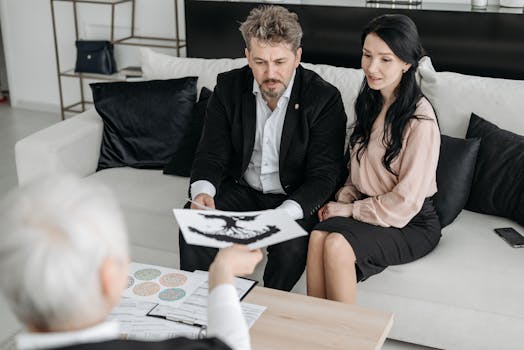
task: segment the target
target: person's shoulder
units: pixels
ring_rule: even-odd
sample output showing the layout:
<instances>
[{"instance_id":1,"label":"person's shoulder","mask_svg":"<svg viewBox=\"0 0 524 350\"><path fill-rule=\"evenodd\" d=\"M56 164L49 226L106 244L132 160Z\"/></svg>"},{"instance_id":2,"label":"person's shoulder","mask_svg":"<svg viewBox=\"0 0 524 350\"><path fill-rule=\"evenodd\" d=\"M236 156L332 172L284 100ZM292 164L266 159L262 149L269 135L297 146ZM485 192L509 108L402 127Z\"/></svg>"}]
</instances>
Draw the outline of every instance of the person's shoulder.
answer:
<instances>
[{"instance_id":1,"label":"person's shoulder","mask_svg":"<svg viewBox=\"0 0 524 350\"><path fill-rule=\"evenodd\" d=\"M440 134L439 127L436 115L432 106L430 102L423 95L416 105L416 109L414 113L414 118L411 118L409 122L409 126L407 130L408 134L428 135L433 135Z\"/></svg>"},{"instance_id":2,"label":"person's shoulder","mask_svg":"<svg viewBox=\"0 0 524 350\"><path fill-rule=\"evenodd\" d=\"M220 73L217 76L216 85L214 91L215 95L224 100L236 99L237 97L242 96L243 92L251 90L253 82L253 76L251 70L248 65L228 71Z\"/></svg>"},{"instance_id":3,"label":"person's shoulder","mask_svg":"<svg viewBox=\"0 0 524 350\"><path fill-rule=\"evenodd\" d=\"M336 96L336 95L340 96L340 92L335 86L328 82L324 79L317 73L312 70L305 68L300 64L298 68L302 77L301 86L302 90L310 94L321 96L323 95Z\"/></svg>"},{"instance_id":4,"label":"person's shoulder","mask_svg":"<svg viewBox=\"0 0 524 350\"><path fill-rule=\"evenodd\" d=\"M229 350L230 348L218 338L206 338L198 340L191 339L184 337L178 337L160 341L153 341L153 342L137 340L125 340L121 339L102 342L76 344L60 348L56 348L56 350L93 350L91 349L108 350L118 348L134 349L141 350L147 349L154 350L169 350L173 349L182 350L206 350L210 349L225 350Z\"/></svg>"},{"instance_id":5,"label":"person's shoulder","mask_svg":"<svg viewBox=\"0 0 524 350\"><path fill-rule=\"evenodd\" d=\"M249 78L252 75L250 67L246 64L245 66L220 73L217 76L217 84L220 83L225 83L229 82L242 81Z\"/></svg>"},{"instance_id":6,"label":"person's shoulder","mask_svg":"<svg viewBox=\"0 0 524 350\"><path fill-rule=\"evenodd\" d=\"M436 122L437 117L433 108L433 107L428 99L424 96L422 96L419 100L416 105L415 115L417 118L417 120L432 120Z\"/></svg>"}]
</instances>

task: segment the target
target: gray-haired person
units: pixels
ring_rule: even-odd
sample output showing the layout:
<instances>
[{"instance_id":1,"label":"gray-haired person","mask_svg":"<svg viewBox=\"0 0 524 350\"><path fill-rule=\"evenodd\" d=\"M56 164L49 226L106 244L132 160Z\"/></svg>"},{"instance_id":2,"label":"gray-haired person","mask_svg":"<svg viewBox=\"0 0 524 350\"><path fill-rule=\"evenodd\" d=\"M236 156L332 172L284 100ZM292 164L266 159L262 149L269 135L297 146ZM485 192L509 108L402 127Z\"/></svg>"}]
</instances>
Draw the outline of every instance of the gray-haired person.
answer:
<instances>
[{"instance_id":1,"label":"gray-haired person","mask_svg":"<svg viewBox=\"0 0 524 350\"><path fill-rule=\"evenodd\" d=\"M150 342L119 340L119 323L106 321L107 314L118 302L127 280L128 256L128 246L126 230L117 201L108 189L95 183L70 176L59 176L44 179L16 190L3 200L0 209L0 275L5 276L0 281L0 288L13 311L27 329L15 338L19 350L31 350L55 348L82 349L86 348L107 349L124 346L129 349L231 349L251 349L249 335L233 283L233 276L251 273L262 256L260 250L252 251L243 246L233 246L220 251L210 268L208 311L209 325L207 339L195 340L176 338L160 342Z\"/></svg>"},{"instance_id":2,"label":"gray-haired person","mask_svg":"<svg viewBox=\"0 0 524 350\"><path fill-rule=\"evenodd\" d=\"M343 165L343 153L346 124L346 117L339 91L316 74L300 65L302 50L301 45L302 31L297 15L280 6L262 6L254 9L240 27L246 45L245 52L248 62L248 66L218 75L217 84L208 105L203 133L195 157L191 174L190 189L192 200L201 205L229 211L248 211L281 208L308 232L317 223L316 211L335 193ZM308 240L305 236L267 247L268 259L264 274L264 286L290 291L302 274L306 263ZM207 269L217 253L217 249L188 245L180 233L180 247L181 267L186 270Z\"/></svg>"}]
</instances>

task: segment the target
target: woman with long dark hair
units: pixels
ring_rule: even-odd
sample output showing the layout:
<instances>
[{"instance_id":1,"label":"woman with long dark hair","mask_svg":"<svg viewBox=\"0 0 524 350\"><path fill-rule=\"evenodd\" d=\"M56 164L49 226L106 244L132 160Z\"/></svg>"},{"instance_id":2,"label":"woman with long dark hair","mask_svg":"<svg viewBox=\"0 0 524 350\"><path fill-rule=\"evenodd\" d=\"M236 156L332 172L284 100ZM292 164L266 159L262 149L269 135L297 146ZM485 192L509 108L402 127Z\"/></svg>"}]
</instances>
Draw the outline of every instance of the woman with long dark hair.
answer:
<instances>
[{"instance_id":1,"label":"woman with long dark hair","mask_svg":"<svg viewBox=\"0 0 524 350\"><path fill-rule=\"evenodd\" d=\"M402 15L384 15L371 20L361 35L362 49L361 63L365 77L355 104L356 118L350 138L350 148L349 175L345 184L335 195L336 202L328 202L318 212L320 222L310 235L307 269L307 283L308 295L354 304L356 296L356 283L382 271L388 266L410 262L427 254L438 244L441 234L441 228L431 197L436 191L436 174L440 145L440 135L436 116L430 103L423 95L416 81L415 73L423 51L416 26L409 17Z\"/></svg>"}]
</instances>

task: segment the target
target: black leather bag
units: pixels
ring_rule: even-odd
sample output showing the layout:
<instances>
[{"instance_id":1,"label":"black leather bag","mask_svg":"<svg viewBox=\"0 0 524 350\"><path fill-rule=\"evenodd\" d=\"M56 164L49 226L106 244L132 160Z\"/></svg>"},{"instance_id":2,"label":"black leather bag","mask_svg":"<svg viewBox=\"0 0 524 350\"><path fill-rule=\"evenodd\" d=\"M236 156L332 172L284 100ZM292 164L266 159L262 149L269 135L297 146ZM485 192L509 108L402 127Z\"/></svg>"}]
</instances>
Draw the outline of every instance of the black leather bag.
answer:
<instances>
[{"instance_id":1,"label":"black leather bag","mask_svg":"<svg viewBox=\"0 0 524 350\"><path fill-rule=\"evenodd\" d=\"M77 58L75 68L75 72L86 73L92 73L105 74L109 75L117 72L116 64L113 53L113 45L108 41L76 40Z\"/></svg>"}]
</instances>

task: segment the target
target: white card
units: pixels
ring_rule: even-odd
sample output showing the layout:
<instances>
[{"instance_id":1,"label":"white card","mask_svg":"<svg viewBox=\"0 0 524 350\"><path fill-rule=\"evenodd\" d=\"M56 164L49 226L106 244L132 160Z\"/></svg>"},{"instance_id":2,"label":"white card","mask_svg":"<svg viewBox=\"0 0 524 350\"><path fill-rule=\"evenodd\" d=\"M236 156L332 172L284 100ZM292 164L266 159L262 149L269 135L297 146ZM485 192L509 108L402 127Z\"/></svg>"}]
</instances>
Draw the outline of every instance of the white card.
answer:
<instances>
[{"instance_id":1,"label":"white card","mask_svg":"<svg viewBox=\"0 0 524 350\"><path fill-rule=\"evenodd\" d=\"M174 209L173 211L186 242L190 244L218 248L226 247L235 243L247 245L251 249L264 247L308 234L302 228L282 210L270 210L251 212L233 212L214 210Z\"/></svg>"}]
</instances>

